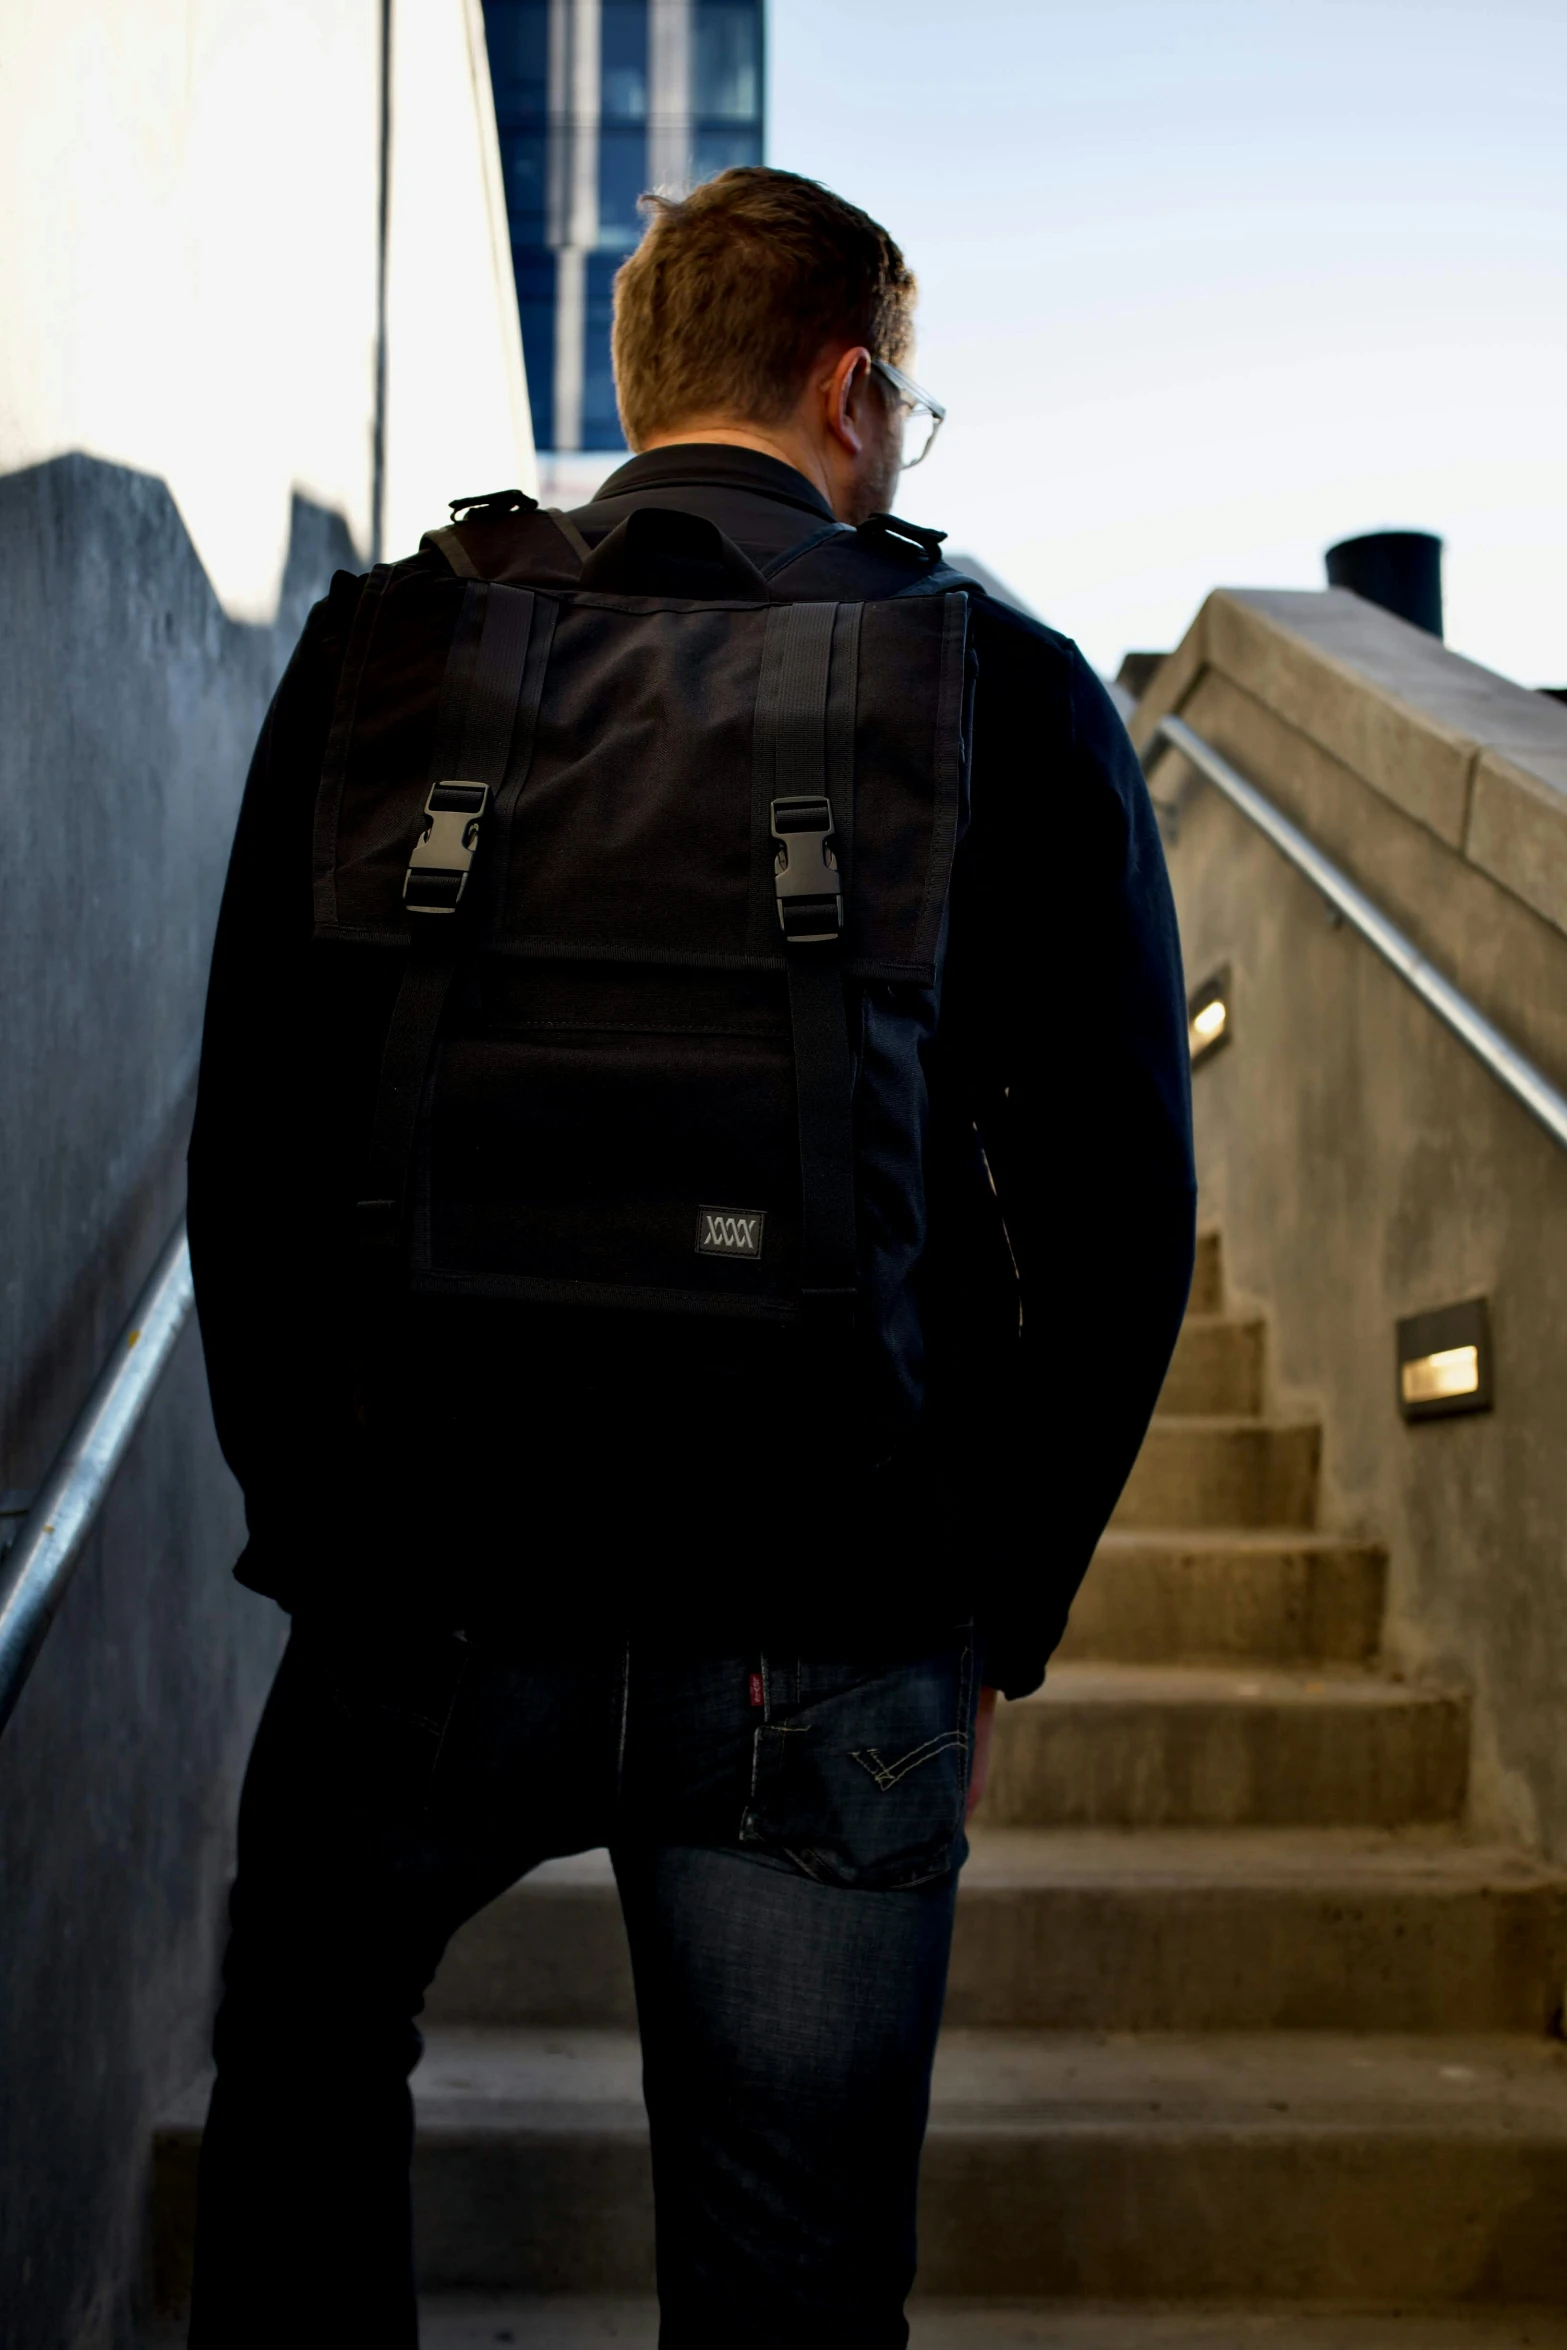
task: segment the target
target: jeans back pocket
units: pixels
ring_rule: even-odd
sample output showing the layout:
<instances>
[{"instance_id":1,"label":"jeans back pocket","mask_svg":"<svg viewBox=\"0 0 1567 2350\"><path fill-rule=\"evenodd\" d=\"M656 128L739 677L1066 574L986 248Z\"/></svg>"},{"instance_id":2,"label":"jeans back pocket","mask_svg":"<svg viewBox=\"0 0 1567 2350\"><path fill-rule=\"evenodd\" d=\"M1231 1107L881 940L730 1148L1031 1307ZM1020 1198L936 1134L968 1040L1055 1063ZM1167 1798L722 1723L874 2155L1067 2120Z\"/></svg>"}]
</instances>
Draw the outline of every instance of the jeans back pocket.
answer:
<instances>
[{"instance_id":1,"label":"jeans back pocket","mask_svg":"<svg viewBox=\"0 0 1567 2350\"><path fill-rule=\"evenodd\" d=\"M966 1640L930 1655L876 1671L803 1665L766 1676L769 1719L755 1731L752 1784L741 1827L741 1843L774 1851L817 1881L842 1887L888 1890L915 1886L946 1878L957 1863L970 1768L974 1703L972 1652Z\"/></svg>"}]
</instances>

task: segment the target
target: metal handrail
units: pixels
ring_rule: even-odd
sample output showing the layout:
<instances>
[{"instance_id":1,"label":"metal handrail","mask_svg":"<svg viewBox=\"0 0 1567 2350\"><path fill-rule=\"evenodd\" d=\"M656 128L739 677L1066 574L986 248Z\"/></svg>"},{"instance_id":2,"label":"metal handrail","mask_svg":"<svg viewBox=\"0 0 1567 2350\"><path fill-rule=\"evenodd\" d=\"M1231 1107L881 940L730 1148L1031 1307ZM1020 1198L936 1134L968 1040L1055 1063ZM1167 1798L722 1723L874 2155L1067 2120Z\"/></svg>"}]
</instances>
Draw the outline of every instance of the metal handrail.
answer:
<instances>
[{"instance_id":1,"label":"metal handrail","mask_svg":"<svg viewBox=\"0 0 1567 2350\"><path fill-rule=\"evenodd\" d=\"M1165 748L1177 750L1251 821L1376 950L1491 1073L1545 1128L1562 1148L1567 1149L1567 1098L1496 1028L1333 863L1256 788L1181 719L1165 715L1156 724L1141 754L1145 773Z\"/></svg>"},{"instance_id":2,"label":"metal handrail","mask_svg":"<svg viewBox=\"0 0 1567 2350\"><path fill-rule=\"evenodd\" d=\"M0 1733L10 1717L106 1495L190 1314L194 1295L185 1223L182 1215L93 1390L33 1502L12 1547L0 1557Z\"/></svg>"}]
</instances>

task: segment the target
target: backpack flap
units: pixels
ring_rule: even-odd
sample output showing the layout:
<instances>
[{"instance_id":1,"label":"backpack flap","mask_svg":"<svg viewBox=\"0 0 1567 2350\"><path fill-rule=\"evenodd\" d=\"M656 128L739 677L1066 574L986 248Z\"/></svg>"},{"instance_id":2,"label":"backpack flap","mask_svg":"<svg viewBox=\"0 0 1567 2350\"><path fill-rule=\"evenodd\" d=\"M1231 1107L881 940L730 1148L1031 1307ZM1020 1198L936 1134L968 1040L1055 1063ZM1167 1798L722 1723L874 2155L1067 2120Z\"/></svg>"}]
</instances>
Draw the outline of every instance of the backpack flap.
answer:
<instances>
[{"instance_id":1,"label":"backpack flap","mask_svg":"<svg viewBox=\"0 0 1567 2350\"><path fill-rule=\"evenodd\" d=\"M504 863L490 945L500 953L782 969L784 956L773 883L775 850L769 809L778 793L769 729L792 615L817 611L832 634L825 768L845 878L847 966L855 976L933 982L959 808L966 601L962 596L869 606L694 606L587 594L560 604L526 787L502 794L497 837Z\"/></svg>"},{"instance_id":2,"label":"backpack flap","mask_svg":"<svg viewBox=\"0 0 1567 2350\"><path fill-rule=\"evenodd\" d=\"M509 766L487 825L486 948L502 955L782 969L784 952L773 893L772 778L764 753L779 653L792 607L538 591L533 596L525 682ZM833 612L826 775L846 875L846 964L852 976L933 984L960 804L967 597L953 594L813 609ZM482 624L484 587L403 570L369 580L351 639L316 813L316 937L404 947L410 935L403 890L412 848L424 829L442 687L460 699Z\"/></svg>"},{"instance_id":3,"label":"backpack flap","mask_svg":"<svg viewBox=\"0 0 1567 2350\"><path fill-rule=\"evenodd\" d=\"M581 1309L658 1314L760 1332L799 1321L806 1236L796 1058L780 881L799 845L837 878L816 895L844 902L841 944L813 931L805 953L831 953L831 989L812 979L815 1010L835 1004L857 1116L878 1134L877 1166L859 1170L861 1287L906 1405L918 1399L918 1334L903 1303L923 1239L923 1047L935 1017L945 910L962 793L967 600L959 593L859 606L630 595L587 587L516 594L517 716L502 781L488 804L468 894L471 943L431 1059L413 1152L401 1264L416 1298L496 1302L567 1317L548 1344L566 1346ZM452 723L435 712L461 704L492 589L410 568L366 588L318 806L316 936L343 948L408 949L412 925L403 890ZM777 808L815 793L831 816L803 834ZM813 701L797 691L803 647L825 684ZM868 982L879 983L874 1050L866 1050Z\"/></svg>"}]
</instances>

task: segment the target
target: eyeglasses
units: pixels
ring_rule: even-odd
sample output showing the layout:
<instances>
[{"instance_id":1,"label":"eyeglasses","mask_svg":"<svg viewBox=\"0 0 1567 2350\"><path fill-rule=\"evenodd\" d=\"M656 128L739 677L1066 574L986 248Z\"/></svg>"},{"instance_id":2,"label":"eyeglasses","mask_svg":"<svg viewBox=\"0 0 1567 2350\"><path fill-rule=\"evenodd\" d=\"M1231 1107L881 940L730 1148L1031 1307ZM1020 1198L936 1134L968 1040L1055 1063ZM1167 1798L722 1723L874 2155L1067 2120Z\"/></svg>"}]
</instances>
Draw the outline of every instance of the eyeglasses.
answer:
<instances>
[{"instance_id":1,"label":"eyeglasses","mask_svg":"<svg viewBox=\"0 0 1567 2350\"><path fill-rule=\"evenodd\" d=\"M921 463L928 455L947 412L946 408L894 365L881 359L871 359L870 368L891 388L902 417L903 441L902 469L907 470Z\"/></svg>"}]
</instances>

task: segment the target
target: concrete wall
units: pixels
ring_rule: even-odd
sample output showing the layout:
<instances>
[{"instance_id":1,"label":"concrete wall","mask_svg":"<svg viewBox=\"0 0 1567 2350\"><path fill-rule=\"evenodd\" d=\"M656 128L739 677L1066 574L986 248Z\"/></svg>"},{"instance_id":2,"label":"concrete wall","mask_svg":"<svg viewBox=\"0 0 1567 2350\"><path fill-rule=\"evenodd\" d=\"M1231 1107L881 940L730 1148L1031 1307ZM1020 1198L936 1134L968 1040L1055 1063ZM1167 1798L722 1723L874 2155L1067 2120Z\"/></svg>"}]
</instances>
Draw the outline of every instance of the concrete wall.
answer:
<instances>
[{"instance_id":1,"label":"concrete wall","mask_svg":"<svg viewBox=\"0 0 1567 2350\"><path fill-rule=\"evenodd\" d=\"M224 610L253 622L272 618L287 557L294 494L341 515L361 551L371 547L378 344L382 22L380 0L69 0L7 0L0 32L0 216L12 225L0 247L0 471L82 449L166 480ZM452 496L533 478L533 452L479 0L393 0L384 541L390 553L409 552Z\"/></svg>"},{"instance_id":2,"label":"concrete wall","mask_svg":"<svg viewBox=\"0 0 1567 2350\"><path fill-rule=\"evenodd\" d=\"M363 567L379 515L388 551L406 551L453 495L532 478L533 463L478 0L400 0L393 10L388 244L381 241L382 9L375 0L10 0L0 43L0 670L0 1489L36 1486L179 1209L207 957L238 796L263 708L308 608L338 566ZM0 2334L7 2350L130 2344L137 2332L150 2124L201 2061L215 1983L238 1778L284 1625L229 1578L242 1533L237 1495L216 1451L194 1331L157 1397L0 1749Z\"/></svg>"},{"instance_id":3,"label":"concrete wall","mask_svg":"<svg viewBox=\"0 0 1567 2350\"><path fill-rule=\"evenodd\" d=\"M1171 863L1191 984L1231 966L1232 1040L1194 1072L1203 1214L1222 1228L1235 1289L1270 1311L1275 1402L1323 1413L1327 1521L1391 1543L1389 1652L1411 1676L1462 1681L1475 1692L1474 1825L1567 1858L1567 1156L1351 929L1331 925L1322 900L1219 794L1168 753L1151 778L1172 819ZM1452 655L1435 641L1345 592L1215 594L1151 685L1132 722L1139 741L1164 711L1179 713L1273 799L1554 1082L1567 1090L1567 710ZM1497 1407L1489 1413L1407 1425L1396 1408L1394 1325L1399 1317L1480 1294L1492 1301Z\"/></svg>"}]
</instances>

